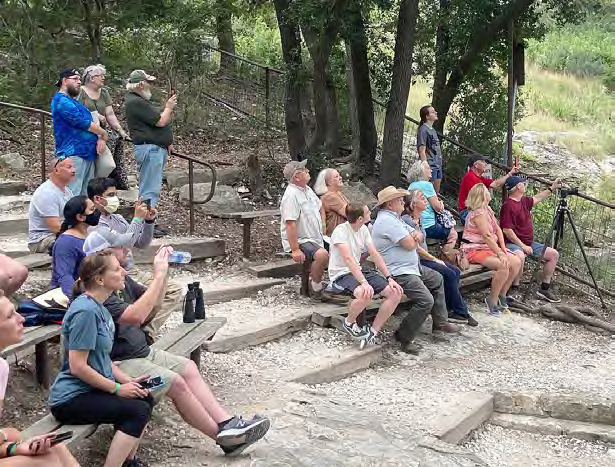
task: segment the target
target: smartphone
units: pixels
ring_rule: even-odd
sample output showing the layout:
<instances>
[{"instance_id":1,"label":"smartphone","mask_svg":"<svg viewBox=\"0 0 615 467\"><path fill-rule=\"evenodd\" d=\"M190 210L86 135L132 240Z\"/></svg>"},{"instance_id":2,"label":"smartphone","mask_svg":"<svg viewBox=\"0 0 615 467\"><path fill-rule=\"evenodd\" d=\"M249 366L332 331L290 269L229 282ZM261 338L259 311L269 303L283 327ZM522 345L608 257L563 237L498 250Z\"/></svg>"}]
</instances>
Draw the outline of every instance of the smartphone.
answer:
<instances>
[{"instance_id":1,"label":"smartphone","mask_svg":"<svg viewBox=\"0 0 615 467\"><path fill-rule=\"evenodd\" d=\"M144 388L150 390L156 389L162 386L164 386L165 383L161 376L153 376L155 377L150 377L149 379L142 381L139 384Z\"/></svg>"},{"instance_id":2,"label":"smartphone","mask_svg":"<svg viewBox=\"0 0 615 467\"><path fill-rule=\"evenodd\" d=\"M73 436L73 431L67 431L65 432L57 433L52 437L51 438L51 446L53 446L63 442L72 438Z\"/></svg>"},{"instance_id":3,"label":"smartphone","mask_svg":"<svg viewBox=\"0 0 615 467\"><path fill-rule=\"evenodd\" d=\"M173 97L171 96L175 95L176 91L173 85L174 84L169 84L169 97Z\"/></svg>"},{"instance_id":4,"label":"smartphone","mask_svg":"<svg viewBox=\"0 0 615 467\"><path fill-rule=\"evenodd\" d=\"M151 199L146 199L142 201L147 207L150 211L151 209Z\"/></svg>"}]
</instances>

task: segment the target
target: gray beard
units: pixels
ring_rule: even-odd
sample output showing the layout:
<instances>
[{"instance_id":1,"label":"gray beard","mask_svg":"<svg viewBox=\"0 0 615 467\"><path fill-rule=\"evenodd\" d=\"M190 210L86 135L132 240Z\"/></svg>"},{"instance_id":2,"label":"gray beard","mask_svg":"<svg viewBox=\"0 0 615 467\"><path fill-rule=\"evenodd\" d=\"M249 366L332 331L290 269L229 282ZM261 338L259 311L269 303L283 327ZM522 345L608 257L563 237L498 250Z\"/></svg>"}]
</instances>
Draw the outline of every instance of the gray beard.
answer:
<instances>
[{"instance_id":1,"label":"gray beard","mask_svg":"<svg viewBox=\"0 0 615 467\"><path fill-rule=\"evenodd\" d=\"M142 97L146 99L146 100L150 100L152 96L152 94L151 90L142 90L141 93Z\"/></svg>"}]
</instances>

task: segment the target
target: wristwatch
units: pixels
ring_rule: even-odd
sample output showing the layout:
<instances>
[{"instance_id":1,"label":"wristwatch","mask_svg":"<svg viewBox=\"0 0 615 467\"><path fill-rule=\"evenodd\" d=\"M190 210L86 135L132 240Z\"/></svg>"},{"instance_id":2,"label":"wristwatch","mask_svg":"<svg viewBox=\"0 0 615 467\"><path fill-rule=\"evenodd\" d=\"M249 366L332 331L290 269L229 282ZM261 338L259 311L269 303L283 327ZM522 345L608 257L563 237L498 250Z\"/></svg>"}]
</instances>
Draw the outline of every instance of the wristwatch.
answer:
<instances>
[{"instance_id":1,"label":"wristwatch","mask_svg":"<svg viewBox=\"0 0 615 467\"><path fill-rule=\"evenodd\" d=\"M388 281L394 278L390 275L389 275L384 278Z\"/></svg>"}]
</instances>

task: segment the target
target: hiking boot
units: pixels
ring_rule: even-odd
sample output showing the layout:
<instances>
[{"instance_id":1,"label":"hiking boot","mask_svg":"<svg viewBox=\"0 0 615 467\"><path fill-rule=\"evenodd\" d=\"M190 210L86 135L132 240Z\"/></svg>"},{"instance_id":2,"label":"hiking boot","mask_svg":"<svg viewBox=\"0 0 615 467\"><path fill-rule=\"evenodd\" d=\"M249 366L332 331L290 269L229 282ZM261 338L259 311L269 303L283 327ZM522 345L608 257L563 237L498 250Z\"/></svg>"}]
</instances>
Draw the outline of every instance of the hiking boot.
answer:
<instances>
[{"instance_id":1,"label":"hiking boot","mask_svg":"<svg viewBox=\"0 0 615 467\"><path fill-rule=\"evenodd\" d=\"M149 464L146 463L137 457L132 458L134 459L126 459L122 465L122 467L148 467Z\"/></svg>"},{"instance_id":2,"label":"hiking boot","mask_svg":"<svg viewBox=\"0 0 615 467\"><path fill-rule=\"evenodd\" d=\"M419 344L412 342L409 343L401 345L401 350L406 353L414 355L419 355L421 350L424 348Z\"/></svg>"},{"instance_id":3,"label":"hiking boot","mask_svg":"<svg viewBox=\"0 0 615 467\"><path fill-rule=\"evenodd\" d=\"M359 345L359 349L362 350L368 345L380 345L381 341L370 326L366 325L364 329L367 334L365 337L360 340Z\"/></svg>"},{"instance_id":4,"label":"hiking boot","mask_svg":"<svg viewBox=\"0 0 615 467\"><path fill-rule=\"evenodd\" d=\"M354 339L363 339L367 337L368 333L367 329L360 327L356 322L349 325L347 324L345 319L342 320L341 329Z\"/></svg>"},{"instance_id":5,"label":"hiking boot","mask_svg":"<svg viewBox=\"0 0 615 467\"><path fill-rule=\"evenodd\" d=\"M561 302L561 300L556 294L555 295L551 289L543 289L539 288L536 293L538 297L542 298L543 299L552 303L557 303Z\"/></svg>"},{"instance_id":6,"label":"hiking boot","mask_svg":"<svg viewBox=\"0 0 615 467\"><path fill-rule=\"evenodd\" d=\"M270 427L270 419L263 417L255 416L250 420L245 420L240 417L235 416L223 425L218 433L216 439L217 444L225 447L229 447L233 448L239 445L246 445L244 449L262 438L267 432Z\"/></svg>"},{"instance_id":7,"label":"hiking boot","mask_svg":"<svg viewBox=\"0 0 615 467\"><path fill-rule=\"evenodd\" d=\"M489 301L489 297L485 297L485 302L487 309L487 313L492 316L497 317L499 317L501 313L499 308L497 304L493 304Z\"/></svg>"},{"instance_id":8,"label":"hiking boot","mask_svg":"<svg viewBox=\"0 0 615 467\"><path fill-rule=\"evenodd\" d=\"M478 322L472 315L468 314L467 323L468 326L474 327L478 326Z\"/></svg>"},{"instance_id":9,"label":"hiking boot","mask_svg":"<svg viewBox=\"0 0 615 467\"><path fill-rule=\"evenodd\" d=\"M506 295L504 294L499 294L498 299L498 306L501 312L505 313L509 313L510 311Z\"/></svg>"},{"instance_id":10,"label":"hiking boot","mask_svg":"<svg viewBox=\"0 0 615 467\"><path fill-rule=\"evenodd\" d=\"M451 312L449 312L448 317L448 321L452 323L464 324L468 324L468 320L467 316L464 316L457 313Z\"/></svg>"},{"instance_id":11,"label":"hiking boot","mask_svg":"<svg viewBox=\"0 0 615 467\"><path fill-rule=\"evenodd\" d=\"M461 328L458 325L446 322L439 325L434 324L432 327L432 332L439 332L446 333L450 334L459 332Z\"/></svg>"}]
</instances>

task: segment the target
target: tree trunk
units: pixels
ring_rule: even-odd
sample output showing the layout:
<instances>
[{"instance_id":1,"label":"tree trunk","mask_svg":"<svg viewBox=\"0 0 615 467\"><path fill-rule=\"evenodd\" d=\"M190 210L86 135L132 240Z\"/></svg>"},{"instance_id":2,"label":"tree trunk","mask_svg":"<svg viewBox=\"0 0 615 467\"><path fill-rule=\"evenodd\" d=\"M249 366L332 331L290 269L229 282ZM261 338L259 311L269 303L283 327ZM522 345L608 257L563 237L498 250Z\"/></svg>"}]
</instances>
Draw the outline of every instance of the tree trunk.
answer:
<instances>
[{"instance_id":1,"label":"tree trunk","mask_svg":"<svg viewBox=\"0 0 615 467\"><path fill-rule=\"evenodd\" d=\"M301 44L298 24L290 13L290 0L274 0L275 7L280 33L283 56L286 67L285 123L290 154L293 160L300 160L301 155L305 148L306 143L301 108L301 71L303 67L301 56Z\"/></svg>"},{"instance_id":2,"label":"tree trunk","mask_svg":"<svg viewBox=\"0 0 615 467\"><path fill-rule=\"evenodd\" d=\"M373 175L378 139L374 116L374 111L367 53L367 40L365 32L365 27L359 4L353 3L348 9L346 34L349 45L352 81L354 92L350 97L356 108L359 144L353 169L353 179Z\"/></svg>"},{"instance_id":3,"label":"tree trunk","mask_svg":"<svg viewBox=\"0 0 615 467\"><path fill-rule=\"evenodd\" d=\"M337 93L334 82L329 73L327 73L326 91L327 113L327 122L325 136L325 152L332 158L337 157L339 153L340 137L340 129L338 108Z\"/></svg>"},{"instance_id":4,"label":"tree trunk","mask_svg":"<svg viewBox=\"0 0 615 467\"><path fill-rule=\"evenodd\" d=\"M351 130L351 143L353 159L358 163L361 152L360 151L360 132L358 119L357 100L357 95L354 80L350 47L349 42L347 39L345 43L346 57L346 75L348 90L350 124Z\"/></svg>"},{"instance_id":5,"label":"tree trunk","mask_svg":"<svg viewBox=\"0 0 615 467\"><path fill-rule=\"evenodd\" d=\"M501 10L500 14L492 19L489 23L476 25L476 29L472 32L461 57L445 71L448 78L446 84L434 82L432 104L438 114L438 119L434 125L435 130L442 131L450 108L466 77L482 54L497 41L502 39L503 34L508 26L509 22L515 20L529 9L538 0L513 0Z\"/></svg>"},{"instance_id":6,"label":"tree trunk","mask_svg":"<svg viewBox=\"0 0 615 467\"><path fill-rule=\"evenodd\" d=\"M87 0L81 0L85 17L85 28L90 42L92 59L94 63L101 63L103 51L102 44L102 34L101 27L102 19L105 13L105 0L97 0L93 1Z\"/></svg>"},{"instance_id":7,"label":"tree trunk","mask_svg":"<svg viewBox=\"0 0 615 467\"><path fill-rule=\"evenodd\" d=\"M436 45L435 49L436 53L435 62L434 80L433 87L434 92L432 102L432 106L436 96L435 89L437 89L438 93L445 87L449 61L448 57L449 37L448 29L449 25L448 11L450 6L450 0L440 0L440 7L438 21L438 25L436 33Z\"/></svg>"},{"instance_id":8,"label":"tree trunk","mask_svg":"<svg viewBox=\"0 0 615 467\"><path fill-rule=\"evenodd\" d=\"M391 88L390 94L387 106L383 136L382 163L380 170L380 178L382 186L392 185L397 186L400 180L402 163L402 150L406 109L412 74L412 66L413 52L416 35L416 28L418 12L418 0L402 0L399 11L396 38Z\"/></svg>"},{"instance_id":9,"label":"tree trunk","mask_svg":"<svg viewBox=\"0 0 615 467\"><path fill-rule=\"evenodd\" d=\"M246 163L248 174L248 178L250 189L255 199L261 199L263 194L263 188L262 167L258 158L256 152L252 151L248 157Z\"/></svg>"},{"instance_id":10,"label":"tree trunk","mask_svg":"<svg viewBox=\"0 0 615 467\"><path fill-rule=\"evenodd\" d=\"M215 26L219 49L235 55L235 46L232 25L232 12L228 0L216 0L215 11ZM220 61L220 68L221 72L233 72L235 65L235 59L221 52Z\"/></svg>"}]
</instances>

